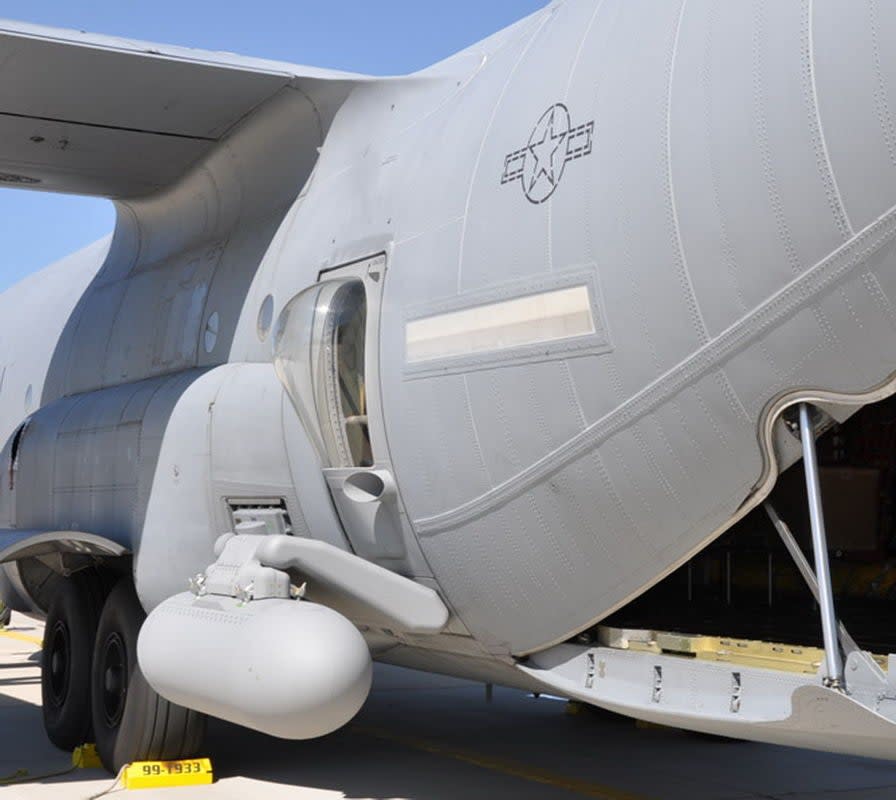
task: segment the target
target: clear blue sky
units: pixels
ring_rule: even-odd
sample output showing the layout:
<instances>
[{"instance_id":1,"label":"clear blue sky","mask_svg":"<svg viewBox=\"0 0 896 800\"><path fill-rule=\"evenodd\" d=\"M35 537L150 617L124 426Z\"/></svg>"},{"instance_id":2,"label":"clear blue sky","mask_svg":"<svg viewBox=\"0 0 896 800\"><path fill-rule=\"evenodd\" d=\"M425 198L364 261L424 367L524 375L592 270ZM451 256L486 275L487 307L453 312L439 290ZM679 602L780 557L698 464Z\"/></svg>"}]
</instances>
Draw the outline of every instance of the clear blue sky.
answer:
<instances>
[{"instance_id":1,"label":"clear blue sky","mask_svg":"<svg viewBox=\"0 0 896 800\"><path fill-rule=\"evenodd\" d=\"M373 74L399 74L416 70L458 51L547 4L547 0L454 0L445 3L428 0L244 0L235 3L218 0L96 0L81 3L68 0L5 0L0 6L0 15L7 18L145 40L203 48ZM3 244L0 265L0 291L36 270L108 233L115 224L111 204L104 200L0 189L0 234Z\"/></svg>"}]
</instances>

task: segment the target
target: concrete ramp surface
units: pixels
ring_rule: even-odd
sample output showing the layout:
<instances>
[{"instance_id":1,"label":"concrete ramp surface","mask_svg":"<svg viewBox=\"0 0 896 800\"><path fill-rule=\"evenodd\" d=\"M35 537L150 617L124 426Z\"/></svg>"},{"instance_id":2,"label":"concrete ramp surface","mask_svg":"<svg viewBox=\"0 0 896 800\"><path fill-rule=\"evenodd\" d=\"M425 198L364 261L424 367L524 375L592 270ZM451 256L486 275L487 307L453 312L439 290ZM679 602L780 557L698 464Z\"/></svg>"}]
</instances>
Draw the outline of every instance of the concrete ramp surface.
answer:
<instances>
[{"instance_id":1,"label":"concrete ramp surface","mask_svg":"<svg viewBox=\"0 0 896 800\"><path fill-rule=\"evenodd\" d=\"M205 753L213 760L217 782L207 787L139 791L138 800L204 798L317 800L343 798L358 800L494 800L559 800L585 797L618 800L883 800L896 797L896 765L853 757L835 756L769 745L724 741L668 729L639 726L630 720L601 712L569 713L565 701L548 698L535 699L520 692L495 688L490 703L481 684L378 666L373 691L365 708L351 725L326 739L304 743L284 742L222 723L211 724ZM79 770L55 777L45 777L68 769L70 759L47 742L41 723L39 659L42 623L16 613L8 629L0 631L0 778L5 779L27 769L26 783L0 785L1 800L83 800L112 786L111 777L101 770Z\"/></svg>"}]
</instances>

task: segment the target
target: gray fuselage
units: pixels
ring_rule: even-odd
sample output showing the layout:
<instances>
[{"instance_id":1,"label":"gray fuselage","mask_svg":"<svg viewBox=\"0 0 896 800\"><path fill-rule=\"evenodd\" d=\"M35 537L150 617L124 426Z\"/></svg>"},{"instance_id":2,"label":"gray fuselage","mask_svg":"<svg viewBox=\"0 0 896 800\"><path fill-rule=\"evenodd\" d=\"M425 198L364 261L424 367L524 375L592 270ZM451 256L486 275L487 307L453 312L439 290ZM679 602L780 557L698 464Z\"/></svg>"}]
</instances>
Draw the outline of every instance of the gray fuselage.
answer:
<instances>
[{"instance_id":1,"label":"gray fuselage","mask_svg":"<svg viewBox=\"0 0 896 800\"><path fill-rule=\"evenodd\" d=\"M665 576L761 500L799 446L772 426L783 405L810 396L859 405L891 380L896 366L896 145L896 51L880 44L896 36L896 5L855 3L567 0L418 75L359 83L338 100L281 94L261 111L268 123L238 128L174 186L144 197L119 199L114 237L70 257L0 296L2 386L0 428L11 478L0 487L4 528L83 531L112 539L132 551L138 592L147 609L184 588L187 578L213 561L212 544L240 508L281 502L294 532L341 546L438 589L455 614L448 633L422 641L367 625L376 647L436 650L450 672L452 653L497 660L536 652L584 630ZM272 340L283 308L314 283L357 273L377 263L367 297L365 420L370 439L369 464L324 465L272 366ZM584 287L583 324L569 335L518 332L529 323L515 301ZM490 347L481 328L445 334L472 307L511 321ZM388 499L352 494L354 475L375 473L395 482ZM414 321L438 328L422 357L412 356Z\"/></svg>"}]
</instances>

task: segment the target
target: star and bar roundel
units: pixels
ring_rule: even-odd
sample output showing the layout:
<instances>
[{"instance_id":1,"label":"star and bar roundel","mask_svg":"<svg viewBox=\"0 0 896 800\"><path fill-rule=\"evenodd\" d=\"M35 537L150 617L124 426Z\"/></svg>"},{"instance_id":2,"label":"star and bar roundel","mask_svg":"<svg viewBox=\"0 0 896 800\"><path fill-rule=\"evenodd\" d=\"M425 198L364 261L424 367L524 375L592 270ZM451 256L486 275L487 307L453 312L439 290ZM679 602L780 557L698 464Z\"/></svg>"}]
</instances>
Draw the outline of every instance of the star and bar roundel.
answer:
<instances>
[{"instance_id":1,"label":"star and bar roundel","mask_svg":"<svg viewBox=\"0 0 896 800\"><path fill-rule=\"evenodd\" d=\"M593 146L594 121L572 127L569 111L565 105L559 103L552 106L541 116L532 133L526 146L505 156L501 185L520 182L525 196L532 204L541 204L551 197L558 187L568 163L591 154Z\"/></svg>"}]
</instances>

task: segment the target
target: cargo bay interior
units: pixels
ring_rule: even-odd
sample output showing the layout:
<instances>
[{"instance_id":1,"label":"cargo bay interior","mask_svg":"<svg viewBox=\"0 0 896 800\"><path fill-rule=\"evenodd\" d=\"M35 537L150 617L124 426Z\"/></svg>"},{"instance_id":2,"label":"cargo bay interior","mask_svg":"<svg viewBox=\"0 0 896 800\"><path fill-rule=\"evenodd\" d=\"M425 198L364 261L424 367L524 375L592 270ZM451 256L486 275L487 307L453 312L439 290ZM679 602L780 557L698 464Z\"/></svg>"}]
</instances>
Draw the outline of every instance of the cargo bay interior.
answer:
<instances>
[{"instance_id":1,"label":"cargo bay interior","mask_svg":"<svg viewBox=\"0 0 896 800\"><path fill-rule=\"evenodd\" d=\"M607 638L609 629L633 629L685 633L698 636L780 643L821 649L822 631L816 602L762 505L681 568L583 636L587 639ZM835 424L816 441L832 580L838 617L861 648L877 654L896 653L896 628L893 613L896 603L896 396L864 408L841 424ZM768 501L788 525L811 565L813 557L803 461L782 473ZM720 646L717 638L707 647Z\"/></svg>"}]
</instances>

